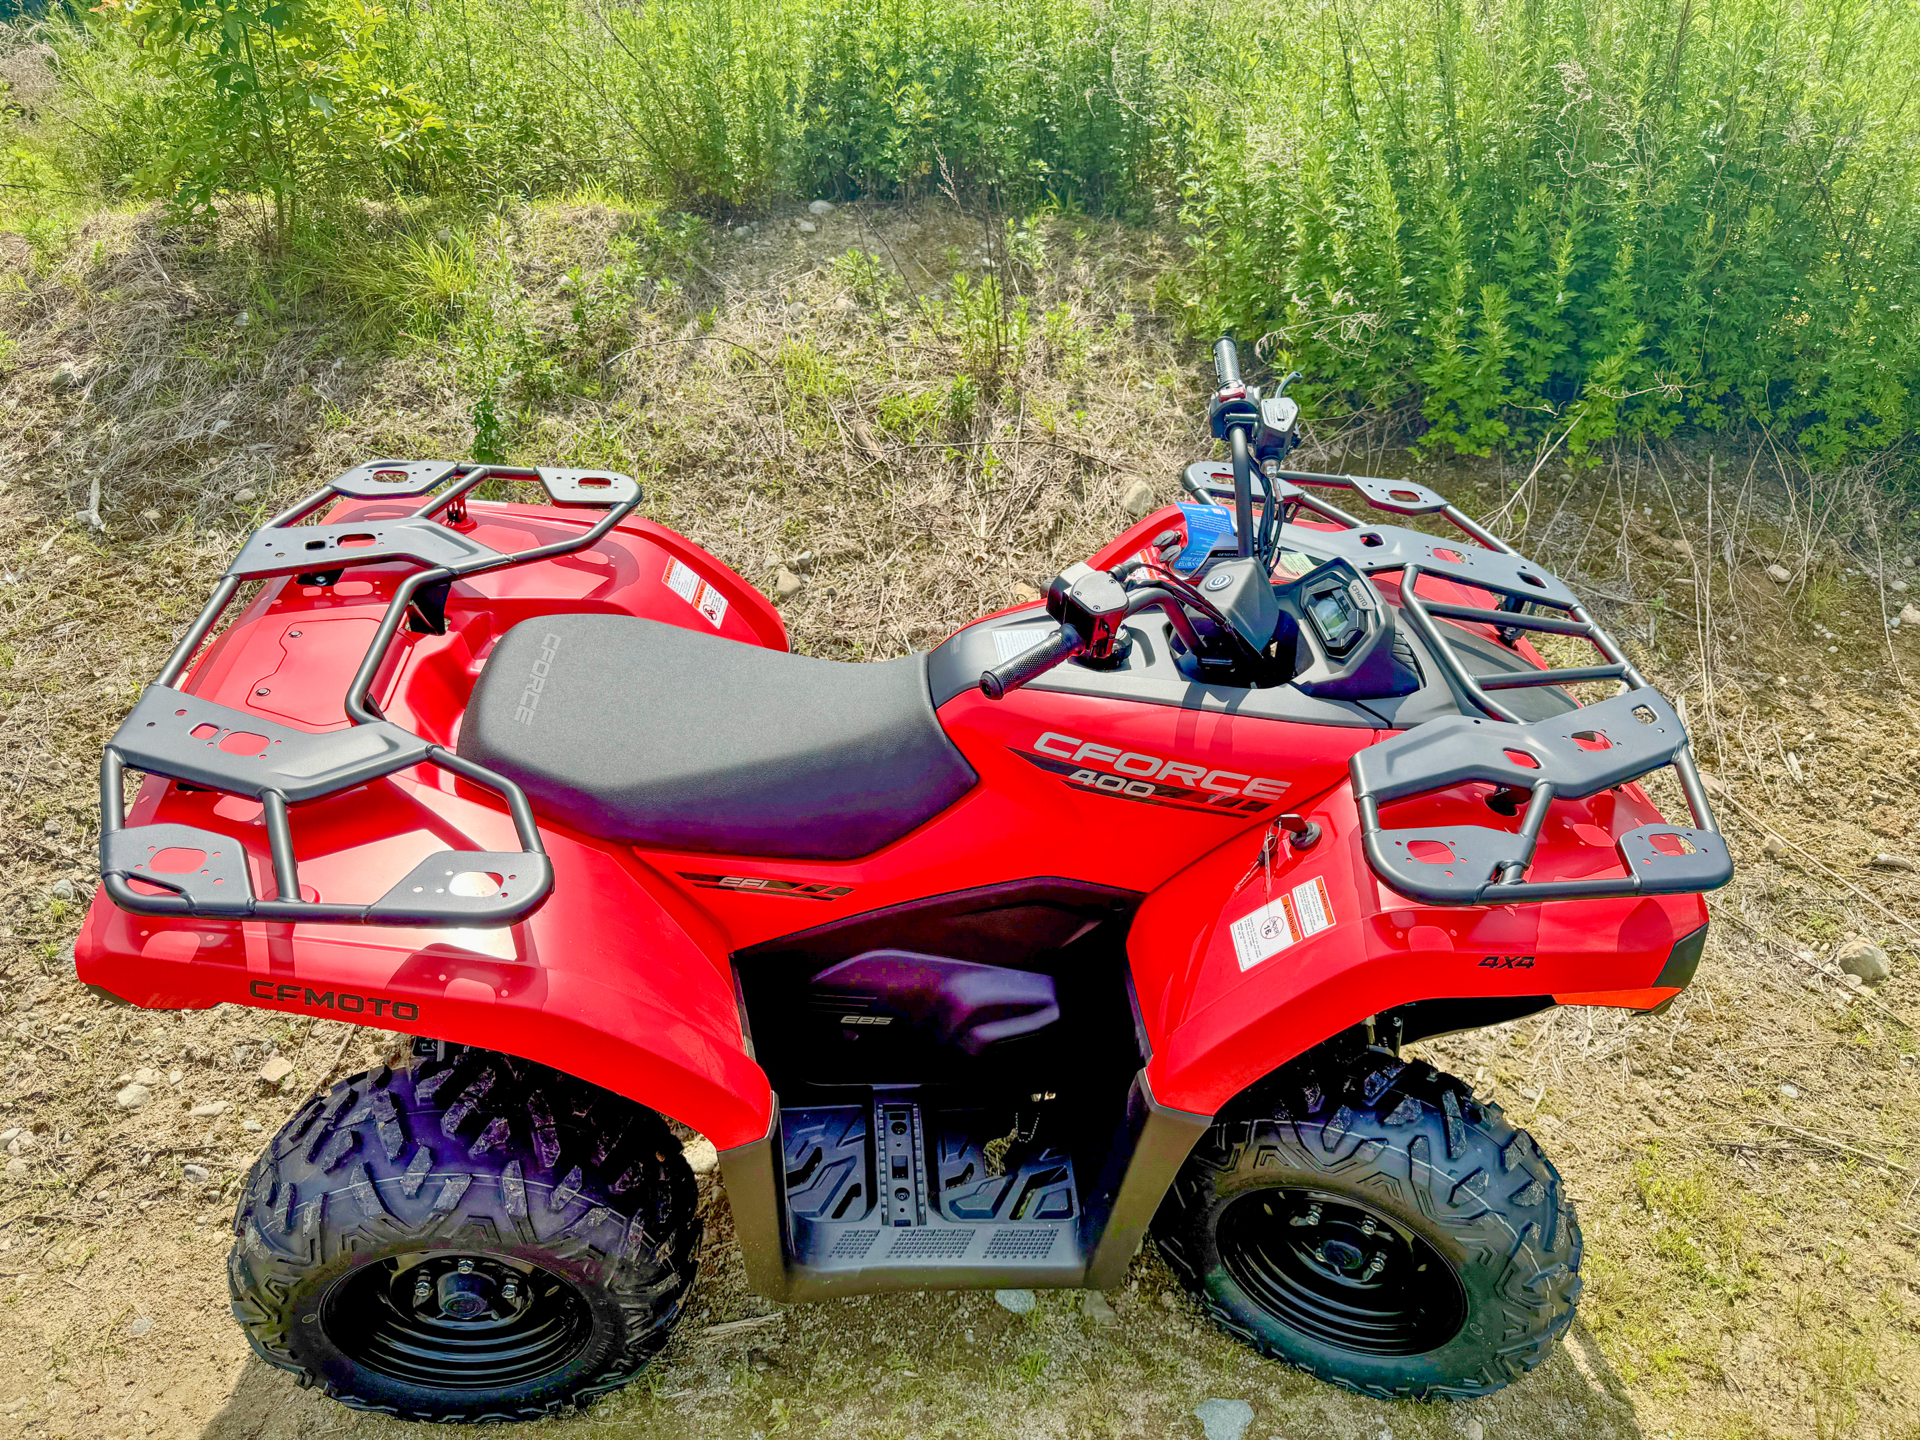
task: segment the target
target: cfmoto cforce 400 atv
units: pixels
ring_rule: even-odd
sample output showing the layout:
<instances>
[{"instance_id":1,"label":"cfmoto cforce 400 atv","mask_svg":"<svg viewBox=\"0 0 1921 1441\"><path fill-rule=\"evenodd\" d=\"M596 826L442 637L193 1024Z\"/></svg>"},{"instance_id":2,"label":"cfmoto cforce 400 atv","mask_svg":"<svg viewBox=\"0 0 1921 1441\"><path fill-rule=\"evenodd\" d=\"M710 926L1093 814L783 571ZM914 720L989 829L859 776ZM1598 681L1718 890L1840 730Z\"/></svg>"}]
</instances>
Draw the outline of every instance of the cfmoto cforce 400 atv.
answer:
<instances>
[{"instance_id":1,"label":"cfmoto cforce 400 atv","mask_svg":"<svg viewBox=\"0 0 1921 1441\"><path fill-rule=\"evenodd\" d=\"M712 1139L752 1284L780 1302L910 1287L1115 1287L1147 1234L1219 1324L1264 1353L1373 1395L1466 1396L1498 1388L1539 1362L1573 1317L1582 1244L1572 1206L1537 1143L1458 1080L1400 1054L1407 1042L1568 1004L1657 1009L1691 980L1706 936L1703 893L1731 875L1678 718L1564 585L1421 484L1289 470L1295 403L1245 385L1224 341L1212 420L1232 459L1188 468L1189 502L1153 513L1028 603L973 621L926 654L856 665L792 655L777 611L714 557L639 515L636 483L612 472L378 460L348 471L256 532L104 753L100 889L77 949L81 979L145 1008L245 1005L416 1035L407 1065L354 1076L302 1107L257 1161L237 1206L232 1309L259 1356L348 1403L421 1420L533 1416L625 1383L662 1345L695 1279L697 1188L667 1117ZM1692 823L1667 822L1635 780L1673 767ZM1587 644L1592 663L1548 665L1532 642ZM483 499L512 481L540 487L544 504ZM1594 681L1619 692L1582 706L1568 687Z\"/></svg>"}]
</instances>

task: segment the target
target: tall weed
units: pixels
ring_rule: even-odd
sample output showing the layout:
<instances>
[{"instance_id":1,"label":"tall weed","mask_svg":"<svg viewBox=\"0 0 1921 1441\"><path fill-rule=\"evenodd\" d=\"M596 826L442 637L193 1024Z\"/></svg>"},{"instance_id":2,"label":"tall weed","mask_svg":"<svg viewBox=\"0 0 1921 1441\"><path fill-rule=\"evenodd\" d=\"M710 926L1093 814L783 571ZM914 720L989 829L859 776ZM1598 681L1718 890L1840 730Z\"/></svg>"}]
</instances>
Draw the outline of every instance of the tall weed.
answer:
<instances>
[{"instance_id":1,"label":"tall weed","mask_svg":"<svg viewBox=\"0 0 1921 1441\"><path fill-rule=\"evenodd\" d=\"M1595 446L1697 426L1765 425L1828 464L1913 437L1917 396L1916 11L1888 0L1483 0L1323 0L1285 23L1253 25L1202 0L422 0L382 10L370 0L117 0L126 10L64 11L35 31L52 60L0 61L12 135L0 152L19 226L46 225L19 196L164 194L186 209L253 203L280 237L345 200L434 198L477 219L497 200L600 189L709 215L754 210L784 196L987 197L995 214L1074 209L1180 226L1192 249L1183 273L1154 292L1199 337L1231 328L1273 365L1307 371L1310 414L1388 413L1436 452ZM625 280L583 275L575 328L615 347ZM434 293L433 256L409 251L368 282ZM968 348L969 396L990 395L1007 363L1000 340ZM1014 325L1013 297L995 295L991 312Z\"/></svg>"}]
</instances>

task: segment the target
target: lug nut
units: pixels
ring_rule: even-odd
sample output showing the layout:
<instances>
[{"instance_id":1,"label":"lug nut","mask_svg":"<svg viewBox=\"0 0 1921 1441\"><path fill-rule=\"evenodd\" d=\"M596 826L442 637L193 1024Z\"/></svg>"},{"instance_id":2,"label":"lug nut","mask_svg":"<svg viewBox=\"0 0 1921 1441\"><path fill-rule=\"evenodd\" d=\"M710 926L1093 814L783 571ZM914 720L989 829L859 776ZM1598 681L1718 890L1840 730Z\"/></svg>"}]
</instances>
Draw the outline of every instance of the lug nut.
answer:
<instances>
[{"instance_id":1,"label":"lug nut","mask_svg":"<svg viewBox=\"0 0 1921 1441\"><path fill-rule=\"evenodd\" d=\"M474 1269L474 1264L471 1259L461 1259L457 1265L457 1270L460 1275L468 1275L472 1273Z\"/></svg>"},{"instance_id":2,"label":"lug nut","mask_svg":"<svg viewBox=\"0 0 1921 1441\"><path fill-rule=\"evenodd\" d=\"M518 1285L514 1279L510 1278L502 1282L501 1293L503 1300L512 1303L518 1298Z\"/></svg>"},{"instance_id":3,"label":"lug nut","mask_svg":"<svg viewBox=\"0 0 1921 1441\"><path fill-rule=\"evenodd\" d=\"M1376 1223L1373 1217L1364 1217L1361 1224L1361 1231L1364 1236L1373 1237L1376 1233Z\"/></svg>"},{"instance_id":4,"label":"lug nut","mask_svg":"<svg viewBox=\"0 0 1921 1441\"><path fill-rule=\"evenodd\" d=\"M1319 1225L1321 1218L1321 1206L1319 1202L1312 1203L1307 1211L1302 1215L1292 1218L1290 1224L1297 1226L1310 1226Z\"/></svg>"},{"instance_id":5,"label":"lug nut","mask_svg":"<svg viewBox=\"0 0 1921 1441\"><path fill-rule=\"evenodd\" d=\"M417 1306L425 1305L432 1299L432 1287L430 1282L424 1278L418 1281L414 1290L413 1303Z\"/></svg>"},{"instance_id":6,"label":"lug nut","mask_svg":"<svg viewBox=\"0 0 1921 1441\"><path fill-rule=\"evenodd\" d=\"M1385 1253L1377 1253L1370 1261L1362 1276L1363 1280L1370 1279L1385 1268Z\"/></svg>"}]
</instances>

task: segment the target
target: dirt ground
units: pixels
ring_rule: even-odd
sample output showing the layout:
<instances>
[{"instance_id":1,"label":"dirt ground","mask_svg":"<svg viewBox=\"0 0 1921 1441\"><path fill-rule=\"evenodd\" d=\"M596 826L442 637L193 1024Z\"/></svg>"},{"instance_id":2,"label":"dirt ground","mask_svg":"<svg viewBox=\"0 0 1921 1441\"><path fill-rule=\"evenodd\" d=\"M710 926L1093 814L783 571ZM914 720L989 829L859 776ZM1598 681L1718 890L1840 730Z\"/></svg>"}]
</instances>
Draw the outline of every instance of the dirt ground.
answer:
<instances>
[{"instance_id":1,"label":"dirt ground","mask_svg":"<svg viewBox=\"0 0 1921 1441\"><path fill-rule=\"evenodd\" d=\"M1531 1128L1569 1182L1585 1232L1587 1290L1575 1329L1546 1365L1507 1391L1467 1404L1377 1404L1261 1360L1203 1324L1149 1245L1107 1314L1075 1292L1045 1293L1025 1316L972 1292L857 1299L778 1310L748 1293L715 1179L702 1179L708 1228L697 1299L668 1352L639 1382L578 1414L513 1430L542 1435L1200 1435L1193 1407L1213 1396L1252 1404L1251 1436L1909 1436L1917 1434L1916 626L1885 624L1917 596L1912 516L1868 473L1808 477L1769 448L1713 455L1705 442L1606 457L1600 466L1429 463L1380 453L1358 425L1319 437L1318 463L1416 472L1498 526L1586 593L1645 670L1684 705L1737 859L1696 983L1659 1018L1577 1008L1419 1047ZM144 1013L96 1001L74 982L70 946L94 883L94 765L109 735L248 529L302 486L369 456L464 454L471 441L472 349L445 331L400 342L335 287L293 294L221 237L163 231L148 215L102 214L57 255L0 236L0 627L6 866L0 877L0 1133L17 1127L0 1178L0 1434L306 1436L401 1434L405 1428L343 1409L251 1359L226 1310L224 1259L236 1187L260 1144L312 1090L401 1049L390 1034L262 1012ZM641 285L607 332L588 337L578 301L628 219L616 206L586 203L514 210L482 237L510 266L487 300L522 359L509 404L512 458L620 465L644 478L652 513L772 590L784 570L800 588L782 603L798 649L855 659L920 648L1089 551L1121 525L1136 482L1172 501L1179 464L1204 453L1200 343L1180 338L1166 239L1054 217L1022 227L1000 271L1029 303L1025 330L914 300L993 260L978 222L943 210L782 215L714 240L671 286ZM1854 987L1832 960L1857 935L1886 950L1891 978ZM144 1070L155 1100L126 1113L113 1094ZM560 379L528 384L532 353L560 354ZM258 1079L274 1055L294 1068L278 1086ZM872 263L827 263L857 245Z\"/></svg>"}]
</instances>

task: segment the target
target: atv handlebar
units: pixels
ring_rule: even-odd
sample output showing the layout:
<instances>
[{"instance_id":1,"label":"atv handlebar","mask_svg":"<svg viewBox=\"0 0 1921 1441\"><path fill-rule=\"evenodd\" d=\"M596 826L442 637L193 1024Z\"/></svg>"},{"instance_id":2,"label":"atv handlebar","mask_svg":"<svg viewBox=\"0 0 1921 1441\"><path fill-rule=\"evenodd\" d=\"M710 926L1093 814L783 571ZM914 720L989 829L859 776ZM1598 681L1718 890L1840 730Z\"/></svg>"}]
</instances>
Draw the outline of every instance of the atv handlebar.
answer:
<instances>
[{"instance_id":1,"label":"atv handlebar","mask_svg":"<svg viewBox=\"0 0 1921 1441\"><path fill-rule=\"evenodd\" d=\"M1224 336L1215 343L1214 362L1218 384L1223 389L1242 384L1242 377L1236 343L1231 337Z\"/></svg>"},{"instance_id":2,"label":"atv handlebar","mask_svg":"<svg viewBox=\"0 0 1921 1441\"><path fill-rule=\"evenodd\" d=\"M1051 635L1010 659L983 672L979 684L982 692L989 700L999 700L1009 691L1019 688L1048 670L1079 653L1083 648L1080 638L1070 626L1063 624Z\"/></svg>"}]
</instances>

